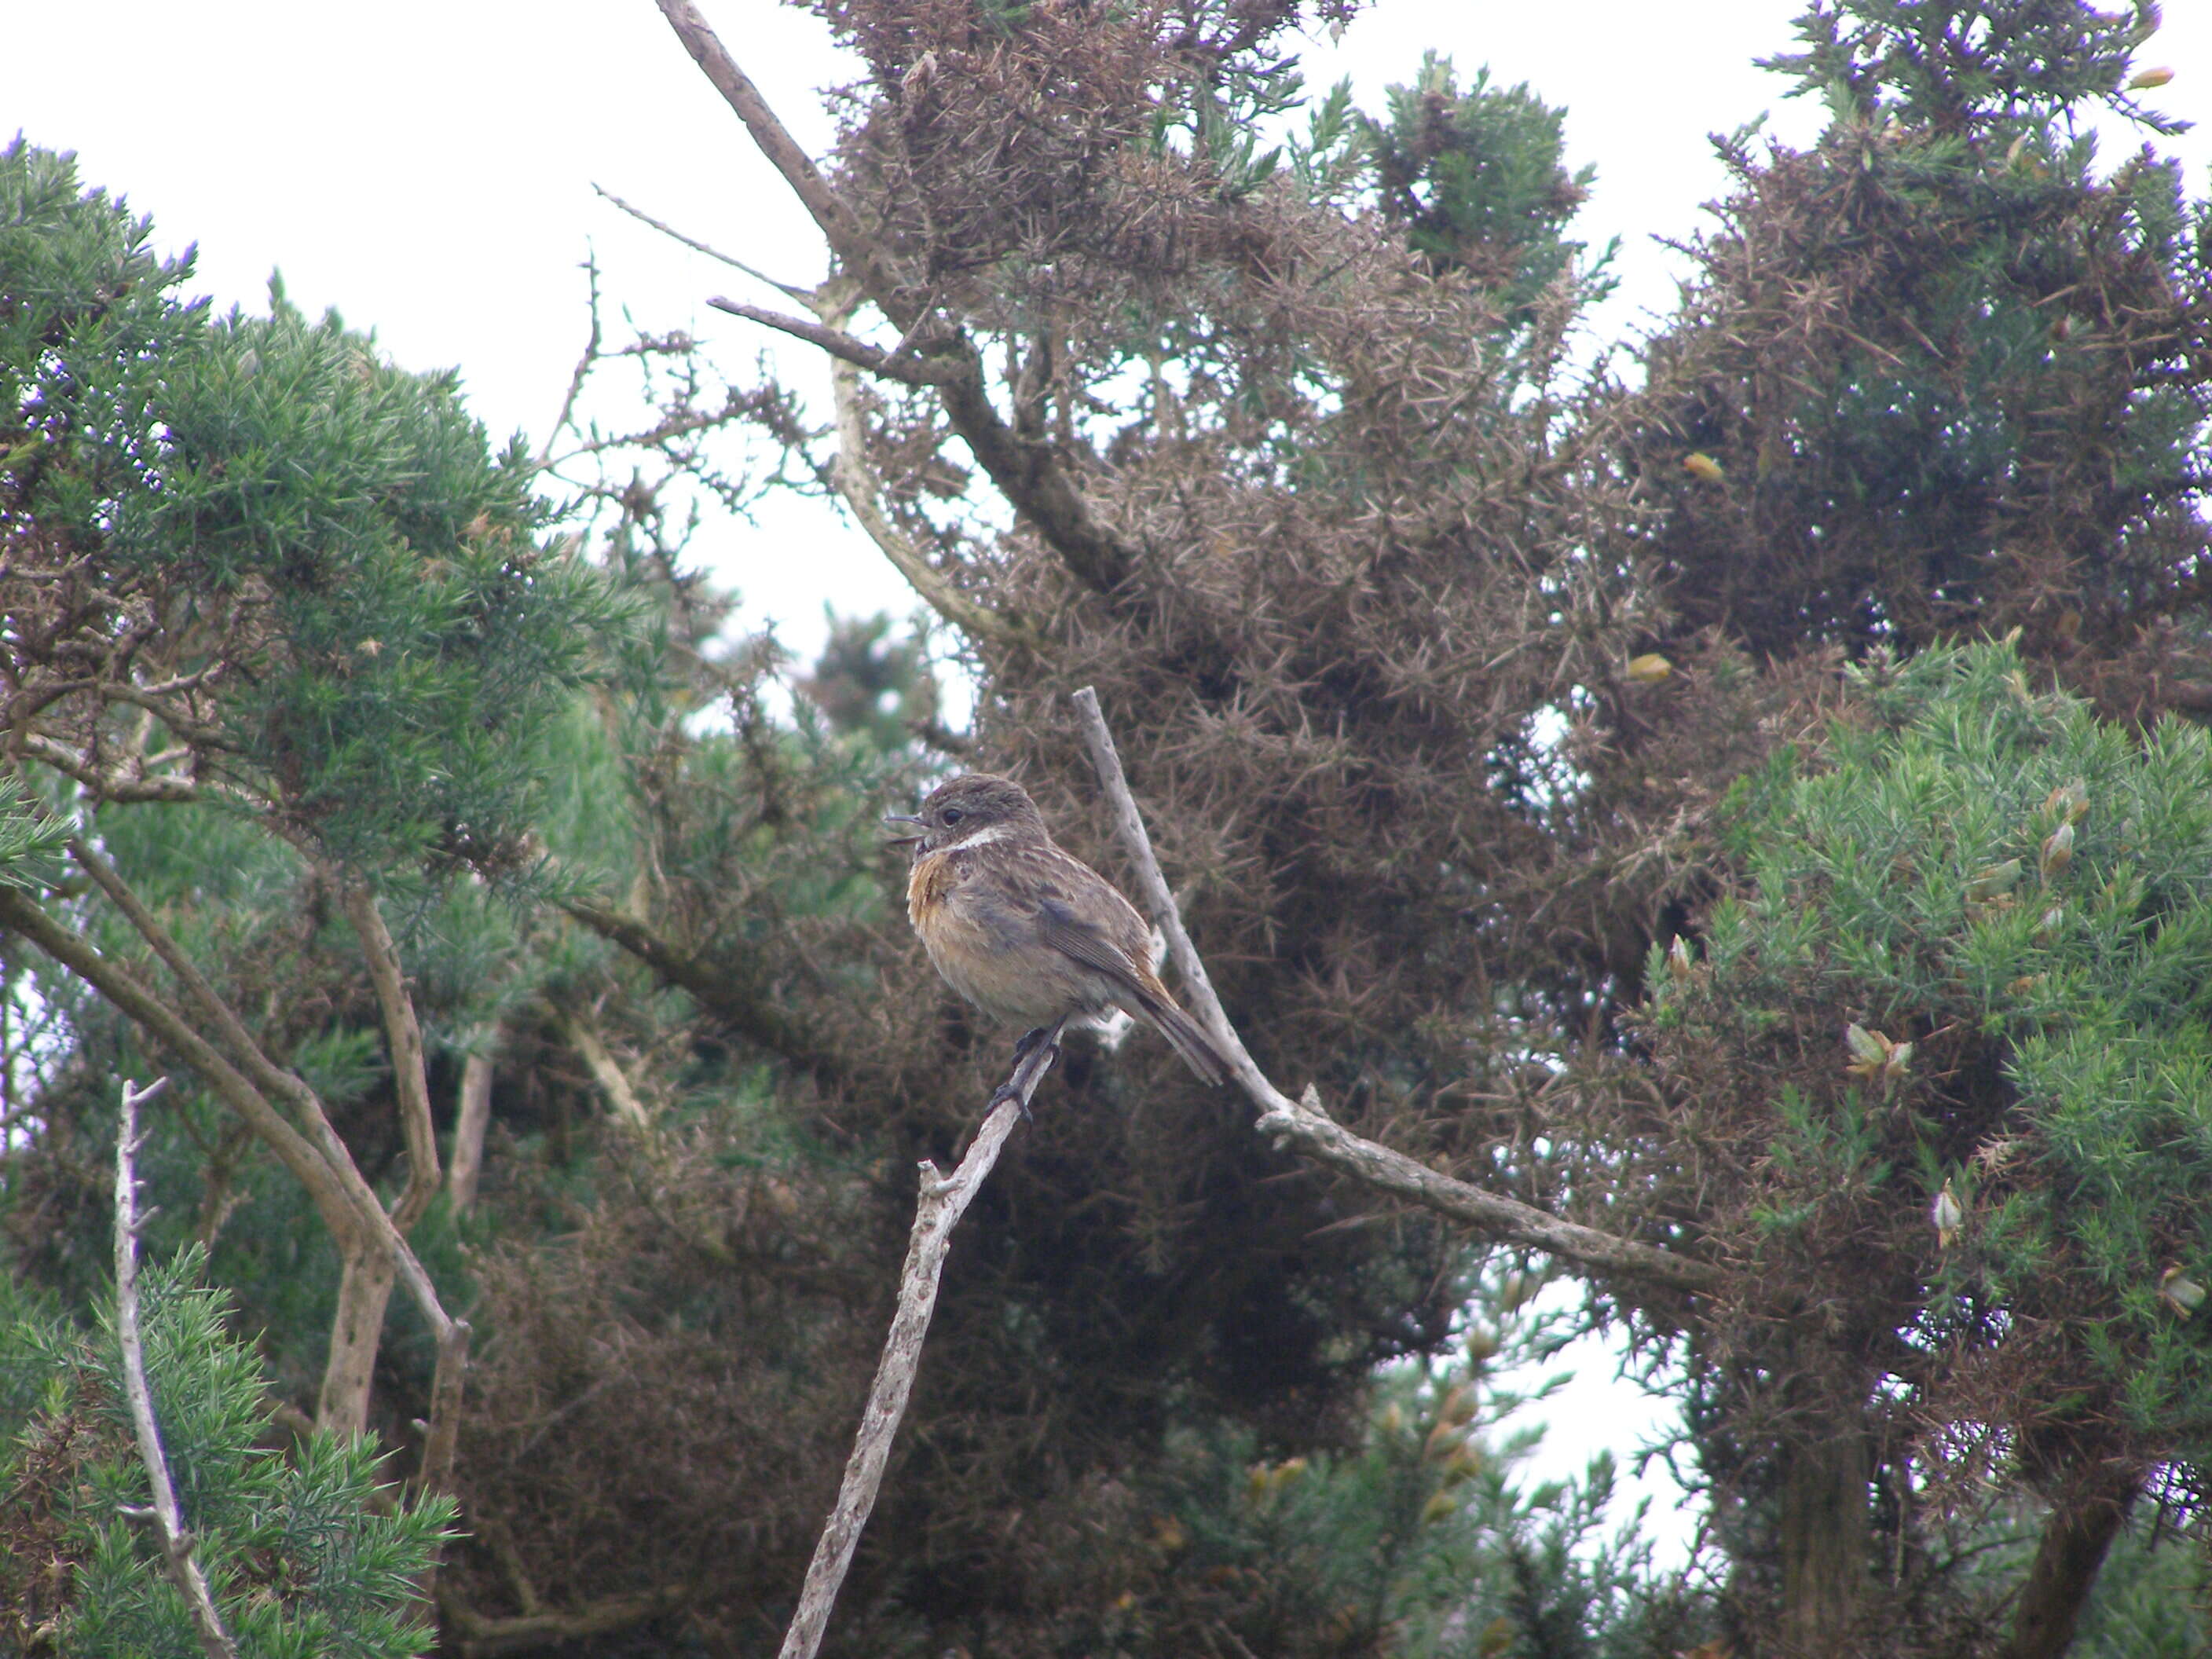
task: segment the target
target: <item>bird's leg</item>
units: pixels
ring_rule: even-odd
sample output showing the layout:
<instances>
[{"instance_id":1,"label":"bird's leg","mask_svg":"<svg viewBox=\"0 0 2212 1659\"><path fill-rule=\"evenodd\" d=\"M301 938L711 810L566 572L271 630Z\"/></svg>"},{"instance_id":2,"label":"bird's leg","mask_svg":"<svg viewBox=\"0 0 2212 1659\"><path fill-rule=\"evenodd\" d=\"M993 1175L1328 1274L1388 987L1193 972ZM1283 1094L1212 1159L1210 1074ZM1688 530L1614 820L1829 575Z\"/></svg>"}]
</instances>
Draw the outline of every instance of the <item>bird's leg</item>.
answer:
<instances>
[{"instance_id":1,"label":"bird's leg","mask_svg":"<svg viewBox=\"0 0 2212 1659\"><path fill-rule=\"evenodd\" d=\"M1021 1079L1041 1048L1046 1051L1040 1064L1036 1065L1036 1077L1041 1079L1060 1058L1060 1038L1069 1021L1064 1018L1051 1026L1035 1028L1024 1034L1014 1047L1014 1064L1006 1079L997 1087L987 1105L987 1115L1002 1102L1011 1100L1018 1104L1024 1121L1034 1121L1026 1097L1029 1091L1021 1086Z\"/></svg>"}]
</instances>

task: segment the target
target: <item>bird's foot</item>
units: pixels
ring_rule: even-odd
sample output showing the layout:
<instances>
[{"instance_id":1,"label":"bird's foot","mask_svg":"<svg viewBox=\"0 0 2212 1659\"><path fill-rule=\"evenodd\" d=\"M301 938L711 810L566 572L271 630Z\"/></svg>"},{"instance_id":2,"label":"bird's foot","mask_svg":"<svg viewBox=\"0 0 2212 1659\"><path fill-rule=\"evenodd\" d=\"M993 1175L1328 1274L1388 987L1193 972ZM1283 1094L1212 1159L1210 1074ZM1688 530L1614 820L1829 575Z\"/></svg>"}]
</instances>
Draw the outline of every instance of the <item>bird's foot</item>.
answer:
<instances>
[{"instance_id":1,"label":"bird's foot","mask_svg":"<svg viewBox=\"0 0 2212 1659\"><path fill-rule=\"evenodd\" d=\"M1059 1038L1066 1021L1051 1027L1036 1027L1026 1032L1015 1044L1012 1067L1006 1080L999 1085L987 1105L987 1115L1004 1102L1012 1101L1018 1104L1024 1122L1035 1122L1024 1092L1019 1086L1019 1078L1028 1063L1041 1048L1048 1051L1036 1074L1040 1079L1060 1058Z\"/></svg>"}]
</instances>

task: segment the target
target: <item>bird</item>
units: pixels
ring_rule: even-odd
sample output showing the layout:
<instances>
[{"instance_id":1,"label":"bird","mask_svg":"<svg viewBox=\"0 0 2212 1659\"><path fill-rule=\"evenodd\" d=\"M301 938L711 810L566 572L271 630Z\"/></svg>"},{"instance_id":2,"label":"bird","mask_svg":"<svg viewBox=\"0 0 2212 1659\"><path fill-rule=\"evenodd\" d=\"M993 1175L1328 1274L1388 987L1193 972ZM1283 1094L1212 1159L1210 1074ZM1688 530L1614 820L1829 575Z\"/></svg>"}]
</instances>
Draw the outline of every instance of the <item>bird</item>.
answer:
<instances>
[{"instance_id":1,"label":"bird","mask_svg":"<svg viewBox=\"0 0 2212 1659\"><path fill-rule=\"evenodd\" d=\"M914 849L908 888L908 918L937 971L958 994L994 1019L1030 1026L1016 1047L1018 1060L1070 1020L1095 1024L1119 1008L1158 1030L1199 1078L1217 1087L1229 1079L1231 1066L1217 1043L1175 1000L1153 969L1152 930L1110 882L1054 842L1037 806L1020 784L1001 775L971 774L952 779L933 791L915 816L884 814L885 823L914 828L890 844Z\"/></svg>"}]
</instances>

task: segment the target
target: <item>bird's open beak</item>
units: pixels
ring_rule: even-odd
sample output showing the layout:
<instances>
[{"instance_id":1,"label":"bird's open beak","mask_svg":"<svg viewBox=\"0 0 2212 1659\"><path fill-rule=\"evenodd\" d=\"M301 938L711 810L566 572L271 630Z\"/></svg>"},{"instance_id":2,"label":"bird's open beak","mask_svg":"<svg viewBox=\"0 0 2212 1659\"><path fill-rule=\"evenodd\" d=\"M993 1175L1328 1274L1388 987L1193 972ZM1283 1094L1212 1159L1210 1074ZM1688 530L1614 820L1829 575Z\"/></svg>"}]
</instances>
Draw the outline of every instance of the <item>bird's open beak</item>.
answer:
<instances>
[{"instance_id":1,"label":"bird's open beak","mask_svg":"<svg viewBox=\"0 0 2212 1659\"><path fill-rule=\"evenodd\" d=\"M923 827L923 820L917 817L884 813L882 820L887 824L905 824ZM912 847L919 844L924 838L921 833L915 835L895 837L886 844L896 847Z\"/></svg>"}]
</instances>

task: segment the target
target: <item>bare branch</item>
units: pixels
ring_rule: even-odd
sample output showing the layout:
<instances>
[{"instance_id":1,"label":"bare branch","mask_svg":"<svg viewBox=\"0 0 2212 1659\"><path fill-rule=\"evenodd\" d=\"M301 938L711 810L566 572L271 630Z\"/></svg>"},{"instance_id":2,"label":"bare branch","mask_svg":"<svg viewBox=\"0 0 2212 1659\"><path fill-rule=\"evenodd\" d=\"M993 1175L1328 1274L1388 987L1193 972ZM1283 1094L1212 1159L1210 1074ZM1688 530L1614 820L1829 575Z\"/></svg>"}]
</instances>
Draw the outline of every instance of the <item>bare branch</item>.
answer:
<instances>
[{"instance_id":1,"label":"bare branch","mask_svg":"<svg viewBox=\"0 0 2212 1659\"><path fill-rule=\"evenodd\" d=\"M901 357L837 329L720 296L709 297L709 307L758 323L817 346L832 356L912 387L942 383L958 371L951 366L910 356Z\"/></svg>"},{"instance_id":2,"label":"bare branch","mask_svg":"<svg viewBox=\"0 0 2212 1659\"><path fill-rule=\"evenodd\" d=\"M165 1076L141 1092L127 1079L122 1087L117 1150L114 1228L117 1283L116 1327L121 1353L124 1389L142 1458L148 1472L153 1500L150 1516L169 1575L185 1601L202 1648L210 1659L237 1659L237 1648L223 1625L193 1551L194 1539L185 1526L158 1432L146 1373L137 1285L137 1234L140 1228L133 1158L141 1141L137 1126L138 1105L159 1094L168 1084Z\"/></svg>"},{"instance_id":3,"label":"bare branch","mask_svg":"<svg viewBox=\"0 0 2212 1659\"><path fill-rule=\"evenodd\" d=\"M586 342L574 369L556 418L532 463L536 470L544 471L552 466L552 453L559 434L572 424L578 398L602 354L603 331L600 313L599 274L594 253L583 263L587 276L589 327Z\"/></svg>"},{"instance_id":4,"label":"bare branch","mask_svg":"<svg viewBox=\"0 0 2212 1659\"><path fill-rule=\"evenodd\" d=\"M1403 1154L1349 1133L1328 1118L1310 1086L1304 1102L1293 1102L1267 1079L1230 1024L1157 862L1093 688L1084 687L1073 695L1083 738L1112 810L1117 834L1135 869L1148 908L1164 931L1190 1002L1225 1054L1240 1085L1261 1111L1257 1130L1375 1188L1409 1199L1504 1242L1536 1249L1606 1273L1636 1278L1689 1293L1715 1293L1728 1285L1728 1276L1716 1267L1561 1218L1531 1206L1437 1173Z\"/></svg>"},{"instance_id":5,"label":"bare branch","mask_svg":"<svg viewBox=\"0 0 2212 1659\"><path fill-rule=\"evenodd\" d=\"M442 1591L438 1596L439 1610L459 1640L454 1645L461 1659L494 1659L495 1656L535 1650L621 1630L680 1607L696 1592L683 1585L627 1595L609 1597L564 1611L532 1611L518 1617L494 1618L480 1613L454 1595Z\"/></svg>"},{"instance_id":6,"label":"bare branch","mask_svg":"<svg viewBox=\"0 0 2212 1659\"><path fill-rule=\"evenodd\" d=\"M417 1480L423 1490L451 1492L473 1328L468 1320L449 1320L436 1335L437 1357L434 1370L429 1414L425 1424L425 1437Z\"/></svg>"},{"instance_id":7,"label":"bare branch","mask_svg":"<svg viewBox=\"0 0 2212 1659\"><path fill-rule=\"evenodd\" d=\"M496 1025L481 1027L465 1060L453 1152L447 1170L447 1190L455 1212L465 1214L473 1207L482 1164L483 1148L489 1121L494 1067L494 1051L499 1035Z\"/></svg>"},{"instance_id":8,"label":"bare branch","mask_svg":"<svg viewBox=\"0 0 2212 1659\"><path fill-rule=\"evenodd\" d=\"M202 789L195 781L171 775L114 772L97 766L67 745L36 732L19 729L10 736L10 745L16 753L43 762L82 785L98 799L119 803L192 801L201 798Z\"/></svg>"},{"instance_id":9,"label":"bare branch","mask_svg":"<svg viewBox=\"0 0 2212 1659\"><path fill-rule=\"evenodd\" d=\"M878 1493L890 1449L915 1382L952 1231L988 1175L1042 1078L1058 1057L1066 1018L1022 1054L1008 1079L993 1097L994 1103L965 1157L948 1179L927 1159L920 1164L920 1198L902 1277L898 1304L836 1500L810 1564L796 1613L780 1650L779 1659L814 1659L859 1540Z\"/></svg>"},{"instance_id":10,"label":"bare branch","mask_svg":"<svg viewBox=\"0 0 2212 1659\"><path fill-rule=\"evenodd\" d=\"M79 977L198 1073L270 1147L315 1200L326 1222L343 1222L347 1208L344 1196L317 1150L235 1066L122 965L102 954L82 935L58 923L20 890L0 887L0 927L18 933Z\"/></svg>"},{"instance_id":11,"label":"bare branch","mask_svg":"<svg viewBox=\"0 0 2212 1659\"><path fill-rule=\"evenodd\" d=\"M621 1119L640 1131L649 1127L652 1117L591 1021L584 1015L563 1011L560 1015L564 1034L580 1056Z\"/></svg>"},{"instance_id":12,"label":"bare branch","mask_svg":"<svg viewBox=\"0 0 2212 1659\"><path fill-rule=\"evenodd\" d=\"M690 55L745 125L757 147L784 178L823 233L838 260L860 280L872 299L903 330L913 319L902 314L897 298L900 289L881 247L866 232L855 214L787 131L756 86L736 64L690 0L656 0L661 11Z\"/></svg>"},{"instance_id":13,"label":"bare branch","mask_svg":"<svg viewBox=\"0 0 2212 1659\"><path fill-rule=\"evenodd\" d=\"M433 1401L457 1393L466 1361L470 1327L447 1316L431 1280L351 1158L311 1087L270 1061L189 958L110 865L81 842L71 842L70 852L173 971L222 1041L220 1048L80 933L55 921L25 893L0 888L0 927L14 930L82 979L199 1073L273 1151L308 1192L342 1255L341 1316L349 1316L375 1299L368 1262L372 1255L386 1255L438 1338L440 1358ZM359 1356L332 1355L354 1378L343 1416L365 1421L367 1370ZM270 1102L270 1094L293 1103L313 1139L296 1129ZM449 1352L456 1370L447 1376ZM359 1294L348 1297L349 1279Z\"/></svg>"},{"instance_id":14,"label":"bare branch","mask_svg":"<svg viewBox=\"0 0 2212 1659\"><path fill-rule=\"evenodd\" d=\"M844 1059L800 1026L768 997L755 994L725 968L718 968L659 936L644 923L606 906L585 900L562 900L560 907L571 917L643 962L667 982L682 988L749 1040L827 1081L842 1081L848 1073Z\"/></svg>"},{"instance_id":15,"label":"bare branch","mask_svg":"<svg viewBox=\"0 0 2212 1659\"><path fill-rule=\"evenodd\" d=\"M809 289L777 281L749 264L690 236L642 210L618 195L595 183L592 186L594 192L628 215L685 246L738 270L803 304L810 300Z\"/></svg>"},{"instance_id":16,"label":"bare branch","mask_svg":"<svg viewBox=\"0 0 2212 1659\"><path fill-rule=\"evenodd\" d=\"M929 360L926 374L902 349L887 355L841 333L816 330L798 319L720 300L708 303L807 340L872 372L908 385L937 385L950 423L1012 505L1031 520L1077 578L1100 592L1111 592L1125 580L1135 565L1136 550L1100 520L1058 452L1048 443L1027 441L997 413L986 390L981 362L972 343L950 331L941 343L951 349ZM821 228L840 265L901 333L912 340L922 325L927 307L895 281L888 258L851 209L795 142L689 0L656 0L674 31Z\"/></svg>"},{"instance_id":17,"label":"bare branch","mask_svg":"<svg viewBox=\"0 0 2212 1659\"><path fill-rule=\"evenodd\" d=\"M2044 1525L2035 1555L2019 1596L2002 1659L2059 1659L2070 1647L2077 1623L2108 1553L2142 1485L2141 1471L2127 1465L2106 1465L2097 1469L2078 1489L2057 1493Z\"/></svg>"}]
</instances>

